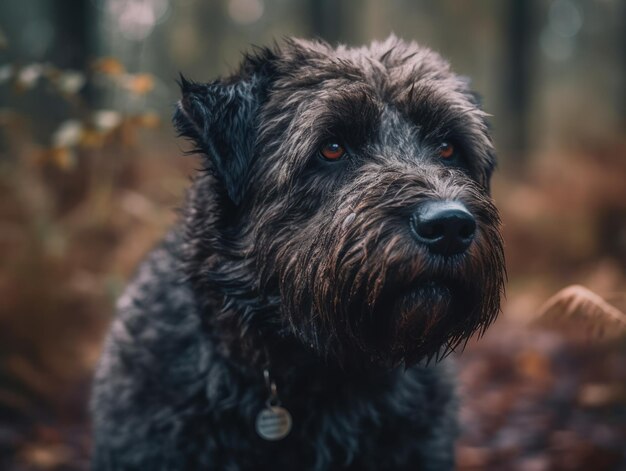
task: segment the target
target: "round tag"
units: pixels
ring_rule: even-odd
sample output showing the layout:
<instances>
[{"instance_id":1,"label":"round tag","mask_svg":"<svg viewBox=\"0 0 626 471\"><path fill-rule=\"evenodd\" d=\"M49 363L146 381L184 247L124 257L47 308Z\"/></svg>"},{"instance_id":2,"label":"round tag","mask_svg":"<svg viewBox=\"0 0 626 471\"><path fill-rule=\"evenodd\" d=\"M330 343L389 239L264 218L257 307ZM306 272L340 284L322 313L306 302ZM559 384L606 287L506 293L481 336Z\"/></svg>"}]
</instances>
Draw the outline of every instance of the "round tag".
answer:
<instances>
[{"instance_id":1,"label":"round tag","mask_svg":"<svg viewBox=\"0 0 626 471\"><path fill-rule=\"evenodd\" d=\"M290 414L285 408L278 406L268 406L260 411L256 419L256 431L261 438L271 441L281 440L289 434L292 426L292 419Z\"/></svg>"}]
</instances>

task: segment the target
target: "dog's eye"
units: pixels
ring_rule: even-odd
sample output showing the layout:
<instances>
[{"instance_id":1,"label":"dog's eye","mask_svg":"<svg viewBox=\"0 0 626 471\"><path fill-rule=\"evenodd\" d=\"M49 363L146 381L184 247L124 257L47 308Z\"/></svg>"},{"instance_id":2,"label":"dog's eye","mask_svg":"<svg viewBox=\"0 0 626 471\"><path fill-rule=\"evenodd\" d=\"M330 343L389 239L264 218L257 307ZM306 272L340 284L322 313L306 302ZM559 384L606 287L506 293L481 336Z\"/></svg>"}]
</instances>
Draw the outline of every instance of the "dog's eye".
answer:
<instances>
[{"instance_id":1,"label":"dog's eye","mask_svg":"<svg viewBox=\"0 0 626 471\"><path fill-rule=\"evenodd\" d=\"M450 160L455 157L455 149L453 145L451 143L447 142L443 142L439 145L438 149L438 153L441 158L445 160Z\"/></svg>"},{"instance_id":2,"label":"dog's eye","mask_svg":"<svg viewBox=\"0 0 626 471\"><path fill-rule=\"evenodd\" d=\"M336 142L326 142L320 149L320 154L325 160L335 161L340 159L344 156L346 152L343 146Z\"/></svg>"}]
</instances>

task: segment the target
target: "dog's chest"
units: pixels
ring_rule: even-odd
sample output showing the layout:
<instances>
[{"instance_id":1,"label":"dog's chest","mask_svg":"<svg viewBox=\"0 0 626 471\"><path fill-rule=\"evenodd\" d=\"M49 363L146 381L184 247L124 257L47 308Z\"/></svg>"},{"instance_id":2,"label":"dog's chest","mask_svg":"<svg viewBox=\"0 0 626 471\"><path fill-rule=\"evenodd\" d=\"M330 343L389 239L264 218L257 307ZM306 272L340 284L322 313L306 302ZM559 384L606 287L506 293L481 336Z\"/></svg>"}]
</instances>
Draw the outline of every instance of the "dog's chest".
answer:
<instances>
[{"instance_id":1,"label":"dog's chest","mask_svg":"<svg viewBox=\"0 0 626 471\"><path fill-rule=\"evenodd\" d=\"M214 394L204 408L203 434L198 434L198 414L193 420L194 427L189 428L204 456L211 463L219 462L224 468L233 469L300 469L401 469L401 462L416 461L419 450L414 444L429 434L428 402L432 400L426 385L415 372L408 372L406 378L396 378L393 384L354 387L337 381L332 388L330 384L315 384L315 376L309 376L309 388L304 380L292 385L284 385L279 394L281 406L289 412L292 420L290 433L280 440L267 440L258 433L256 421L259 413L266 409L266 397L263 385L241 383L236 385L210 386ZM390 449L394 450L393 458L387 456Z\"/></svg>"}]
</instances>

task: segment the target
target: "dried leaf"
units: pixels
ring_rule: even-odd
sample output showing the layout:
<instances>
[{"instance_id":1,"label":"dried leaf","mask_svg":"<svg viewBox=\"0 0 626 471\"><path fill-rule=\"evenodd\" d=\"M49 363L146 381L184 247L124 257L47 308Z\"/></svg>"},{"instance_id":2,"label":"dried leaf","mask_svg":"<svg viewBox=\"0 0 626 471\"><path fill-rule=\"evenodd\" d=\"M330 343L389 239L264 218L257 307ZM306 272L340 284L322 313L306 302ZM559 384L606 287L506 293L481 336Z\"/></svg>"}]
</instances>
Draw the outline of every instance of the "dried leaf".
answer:
<instances>
[{"instance_id":1,"label":"dried leaf","mask_svg":"<svg viewBox=\"0 0 626 471\"><path fill-rule=\"evenodd\" d=\"M578 396L578 401L581 405L591 407L600 407L623 401L626 397L626 393L624 388L613 384L599 384L592 383L583 385Z\"/></svg>"},{"instance_id":2,"label":"dried leaf","mask_svg":"<svg viewBox=\"0 0 626 471\"><path fill-rule=\"evenodd\" d=\"M96 128L101 131L106 132L110 131L120 125L122 121L122 116L119 112L111 110L100 110L93 113L92 118L93 123Z\"/></svg>"},{"instance_id":3,"label":"dried leaf","mask_svg":"<svg viewBox=\"0 0 626 471\"><path fill-rule=\"evenodd\" d=\"M93 129L84 129L80 139L79 146L83 148L100 148L104 143L104 139L105 137L103 133Z\"/></svg>"},{"instance_id":4,"label":"dried leaf","mask_svg":"<svg viewBox=\"0 0 626 471\"><path fill-rule=\"evenodd\" d=\"M138 74L134 75L129 75L125 80L124 84L127 89L133 93L140 95L146 94L153 89L155 84L154 79L151 74Z\"/></svg>"},{"instance_id":5,"label":"dried leaf","mask_svg":"<svg viewBox=\"0 0 626 471\"><path fill-rule=\"evenodd\" d=\"M73 147L80 141L83 130L83 126L81 122L77 120L68 120L63 122L55 132L52 137L52 142L55 147Z\"/></svg>"},{"instance_id":6,"label":"dried leaf","mask_svg":"<svg viewBox=\"0 0 626 471\"><path fill-rule=\"evenodd\" d=\"M155 113L151 112L147 112L136 117L137 123L140 126L147 128L155 128L159 126L161 121L159 116Z\"/></svg>"},{"instance_id":7,"label":"dried leaf","mask_svg":"<svg viewBox=\"0 0 626 471\"><path fill-rule=\"evenodd\" d=\"M77 161L75 152L71 149L66 147L53 147L53 148L42 150L38 157L41 164L51 164L62 170L72 170L76 165Z\"/></svg>"},{"instance_id":8,"label":"dried leaf","mask_svg":"<svg viewBox=\"0 0 626 471\"><path fill-rule=\"evenodd\" d=\"M27 66L21 69L17 75L17 82L18 86L22 89L29 89L34 87L44 73L44 69L43 65L38 63L34 63Z\"/></svg>"},{"instance_id":9,"label":"dried leaf","mask_svg":"<svg viewBox=\"0 0 626 471\"><path fill-rule=\"evenodd\" d=\"M534 350L528 350L520 353L516 358L516 365L520 373L529 380L544 383L551 381L553 376L550 361L548 357Z\"/></svg>"},{"instance_id":10,"label":"dried leaf","mask_svg":"<svg viewBox=\"0 0 626 471\"><path fill-rule=\"evenodd\" d=\"M70 170L75 168L77 160L76 154L72 149L66 148L56 148L52 150L52 160L55 165L59 168L63 170Z\"/></svg>"},{"instance_id":11,"label":"dried leaf","mask_svg":"<svg viewBox=\"0 0 626 471\"><path fill-rule=\"evenodd\" d=\"M626 335L626 315L596 294L581 285L572 285L560 291L547 301L540 310L540 314L535 324L545 327L556 327L562 330L570 331L573 335L587 339L602 340L616 338Z\"/></svg>"},{"instance_id":12,"label":"dried leaf","mask_svg":"<svg viewBox=\"0 0 626 471\"><path fill-rule=\"evenodd\" d=\"M63 93L72 94L76 94L84 85L86 81L85 75L83 73L76 71L67 71L60 74L56 81L57 86Z\"/></svg>"},{"instance_id":13,"label":"dried leaf","mask_svg":"<svg viewBox=\"0 0 626 471\"><path fill-rule=\"evenodd\" d=\"M29 465L41 470L56 469L69 462L73 456L70 448L63 444L31 444L21 450L19 458Z\"/></svg>"},{"instance_id":14,"label":"dried leaf","mask_svg":"<svg viewBox=\"0 0 626 471\"><path fill-rule=\"evenodd\" d=\"M122 63L116 59L111 57L104 57L97 60L93 63L93 69L101 73L108 75L114 76L118 76L124 73L125 69Z\"/></svg>"}]
</instances>

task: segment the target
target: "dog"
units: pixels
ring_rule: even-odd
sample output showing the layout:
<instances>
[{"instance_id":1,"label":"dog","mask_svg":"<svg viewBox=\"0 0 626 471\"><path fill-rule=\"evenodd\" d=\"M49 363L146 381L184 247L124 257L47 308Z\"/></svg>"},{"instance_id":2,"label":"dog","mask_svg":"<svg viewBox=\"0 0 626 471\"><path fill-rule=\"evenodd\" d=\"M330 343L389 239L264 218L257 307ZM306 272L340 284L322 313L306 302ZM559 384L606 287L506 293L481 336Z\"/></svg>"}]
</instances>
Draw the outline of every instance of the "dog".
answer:
<instances>
[{"instance_id":1,"label":"dog","mask_svg":"<svg viewBox=\"0 0 626 471\"><path fill-rule=\"evenodd\" d=\"M191 140L204 165L192 184L179 223L146 259L118 302L118 316L111 327L95 377L92 401L95 470L336 470L453 470L457 403L452 365L443 359L476 332L483 332L498 314L505 275L499 216L490 195L489 181L496 162L486 118L466 80L452 72L448 63L430 49L392 37L361 48L333 47L321 41L290 39L246 55L236 74L206 84L180 78L181 96L172 121L181 135Z\"/></svg>"}]
</instances>

